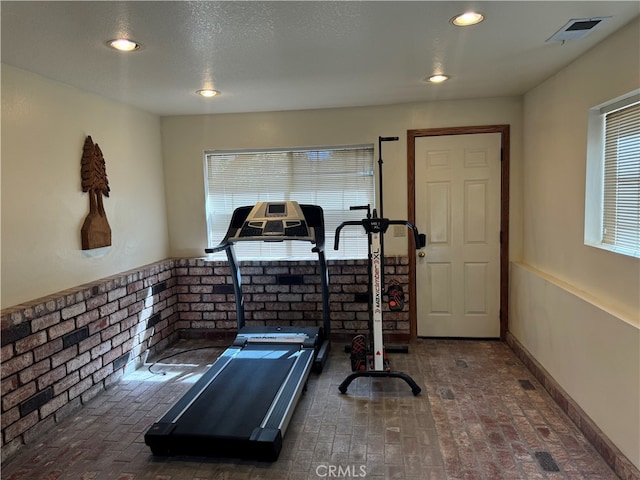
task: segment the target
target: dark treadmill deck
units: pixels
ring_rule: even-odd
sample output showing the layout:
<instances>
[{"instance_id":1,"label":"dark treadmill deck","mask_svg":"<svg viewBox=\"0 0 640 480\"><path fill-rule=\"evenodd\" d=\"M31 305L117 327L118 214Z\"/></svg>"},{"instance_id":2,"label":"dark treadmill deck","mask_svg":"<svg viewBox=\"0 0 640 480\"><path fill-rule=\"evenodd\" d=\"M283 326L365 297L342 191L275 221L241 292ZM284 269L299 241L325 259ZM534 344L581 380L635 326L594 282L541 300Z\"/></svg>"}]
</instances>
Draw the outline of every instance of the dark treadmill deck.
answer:
<instances>
[{"instance_id":1,"label":"dark treadmill deck","mask_svg":"<svg viewBox=\"0 0 640 480\"><path fill-rule=\"evenodd\" d=\"M145 441L155 455L173 455L247 457L268 460L277 460L282 444L282 438L299 397L307 380L314 356L314 348L304 348L295 344L248 344L242 347L229 347L214 364L191 388L145 435Z\"/></svg>"}]
</instances>

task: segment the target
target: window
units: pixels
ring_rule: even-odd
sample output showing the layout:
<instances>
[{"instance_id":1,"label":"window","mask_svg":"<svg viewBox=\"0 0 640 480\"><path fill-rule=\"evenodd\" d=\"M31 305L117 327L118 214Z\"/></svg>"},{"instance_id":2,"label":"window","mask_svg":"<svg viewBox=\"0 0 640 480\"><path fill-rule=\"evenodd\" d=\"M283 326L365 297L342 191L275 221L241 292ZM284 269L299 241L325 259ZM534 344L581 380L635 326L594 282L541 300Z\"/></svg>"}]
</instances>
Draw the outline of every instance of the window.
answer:
<instances>
[{"instance_id":1,"label":"window","mask_svg":"<svg viewBox=\"0 0 640 480\"><path fill-rule=\"evenodd\" d=\"M209 247L218 245L226 233L233 212L237 207L252 205L260 201L275 201L292 200L302 204L313 204L323 207L325 224L325 253L327 258L367 258L368 249L367 238L363 229L354 227L344 228L341 233L339 251L333 250L335 231L340 223L350 220L359 220L366 215L362 210L349 211L350 206L374 204L373 145L303 149L283 149L263 151L214 151L205 153L206 209ZM311 251L312 245L307 242L237 242L234 247L239 260L278 259L314 259L318 256Z\"/></svg>"},{"instance_id":2,"label":"window","mask_svg":"<svg viewBox=\"0 0 640 480\"><path fill-rule=\"evenodd\" d=\"M585 224L585 244L640 258L640 93L635 92L625 97L594 108L590 111L589 126L589 139L587 163L587 176Z\"/></svg>"}]
</instances>

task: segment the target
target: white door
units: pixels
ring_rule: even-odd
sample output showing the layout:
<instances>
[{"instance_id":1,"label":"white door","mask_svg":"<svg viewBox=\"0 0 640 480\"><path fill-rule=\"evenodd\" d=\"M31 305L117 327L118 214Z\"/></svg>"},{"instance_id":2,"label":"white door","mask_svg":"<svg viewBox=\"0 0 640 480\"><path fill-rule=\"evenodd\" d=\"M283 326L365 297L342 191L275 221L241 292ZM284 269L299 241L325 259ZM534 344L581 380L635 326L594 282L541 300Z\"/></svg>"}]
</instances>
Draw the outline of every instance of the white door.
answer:
<instances>
[{"instance_id":1,"label":"white door","mask_svg":"<svg viewBox=\"0 0 640 480\"><path fill-rule=\"evenodd\" d=\"M500 337L500 171L501 133L478 134L417 137L415 144L416 226L427 235L426 257L417 256L416 274L417 304L417 336L495 338Z\"/></svg>"}]
</instances>

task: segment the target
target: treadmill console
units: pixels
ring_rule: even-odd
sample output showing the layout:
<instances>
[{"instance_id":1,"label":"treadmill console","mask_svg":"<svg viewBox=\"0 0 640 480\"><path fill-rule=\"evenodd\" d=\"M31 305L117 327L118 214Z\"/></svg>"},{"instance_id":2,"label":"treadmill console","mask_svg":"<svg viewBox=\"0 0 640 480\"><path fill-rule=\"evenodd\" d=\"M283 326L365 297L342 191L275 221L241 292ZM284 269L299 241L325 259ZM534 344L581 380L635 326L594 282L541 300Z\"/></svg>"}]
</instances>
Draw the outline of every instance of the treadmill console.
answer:
<instances>
[{"instance_id":1,"label":"treadmill console","mask_svg":"<svg viewBox=\"0 0 640 480\"><path fill-rule=\"evenodd\" d=\"M246 241L272 241L295 240L304 240L315 242L315 233L314 228L310 227L298 203L293 201L282 201L278 202L259 202L250 211L240 227L227 240L231 242Z\"/></svg>"}]
</instances>

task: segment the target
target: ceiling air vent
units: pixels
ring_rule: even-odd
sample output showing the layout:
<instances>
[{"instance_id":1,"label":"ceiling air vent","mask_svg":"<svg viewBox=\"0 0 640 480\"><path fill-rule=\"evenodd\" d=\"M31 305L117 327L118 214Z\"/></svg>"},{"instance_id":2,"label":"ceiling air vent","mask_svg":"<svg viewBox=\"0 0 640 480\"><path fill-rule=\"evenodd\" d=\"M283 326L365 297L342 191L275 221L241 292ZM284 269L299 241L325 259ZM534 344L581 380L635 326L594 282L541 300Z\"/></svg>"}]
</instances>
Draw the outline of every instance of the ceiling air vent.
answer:
<instances>
[{"instance_id":1,"label":"ceiling air vent","mask_svg":"<svg viewBox=\"0 0 640 480\"><path fill-rule=\"evenodd\" d=\"M577 19L572 19L568 22L550 38L545 41L547 42L562 42L581 39L610 19L612 17L591 17L593 18Z\"/></svg>"}]
</instances>

